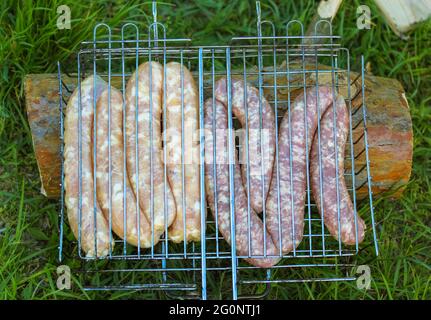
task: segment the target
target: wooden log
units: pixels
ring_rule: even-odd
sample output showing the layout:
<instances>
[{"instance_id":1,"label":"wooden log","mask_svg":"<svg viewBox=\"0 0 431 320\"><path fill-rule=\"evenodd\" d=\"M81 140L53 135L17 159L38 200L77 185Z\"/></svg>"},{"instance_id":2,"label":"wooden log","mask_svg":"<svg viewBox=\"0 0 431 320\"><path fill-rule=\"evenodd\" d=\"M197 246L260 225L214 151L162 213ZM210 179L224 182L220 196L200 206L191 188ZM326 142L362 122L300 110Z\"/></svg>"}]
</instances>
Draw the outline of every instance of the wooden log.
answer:
<instances>
[{"instance_id":1,"label":"wooden log","mask_svg":"<svg viewBox=\"0 0 431 320\"><path fill-rule=\"evenodd\" d=\"M389 1L385 0L374 0L391 28L396 34L402 38L407 38L406 33L413 29L415 25L428 19L431 17L431 2L428 0L393 0Z\"/></svg>"},{"instance_id":2,"label":"wooden log","mask_svg":"<svg viewBox=\"0 0 431 320\"><path fill-rule=\"evenodd\" d=\"M59 196L61 179L60 178L61 167L60 148L60 117L59 104L58 81L54 74L29 74L25 80L25 91L27 115L32 135L33 146L39 170L41 182L41 193L48 197L55 197Z\"/></svg>"},{"instance_id":3,"label":"wooden log","mask_svg":"<svg viewBox=\"0 0 431 320\"><path fill-rule=\"evenodd\" d=\"M372 189L375 196L391 192L393 197L399 197L410 178L412 163L413 138L411 117L402 86L397 80L366 75L365 80L366 90L365 94L368 117L368 136L370 164L373 181ZM48 197L53 198L58 197L60 193L60 170L61 166L60 149L60 123L58 80L56 74L29 74L25 80L26 107L33 140L33 144L40 173L41 183L41 192ZM352 125L356 127L353 133L353 141L359 140L354 148L355 154L355 171L358 172L355 185L358 199L368 196L366 181L366 170L359 171L365 164L365 152L363 152L363 126L360 122L363 116L361 108L352 118ZM347 97L348 84L351 83L350 89L352 110L360 109L362 101L360 81L356 81L359 75L351 71L349 80L346 73L340 73L338 80L338 88L340 93ZM288 95L288 89L281 84L286 84L286 76L276 78L280 88L276 91L281 115L286 109L286 103ZM290 98L293 99L302 92L302 75L291 78ZM66 101L76 85L76 77L63 75L62 79L68 89L63 88L63 95ZM331 84L332 80L330 73L320 73L318 80L319 85ZM307 87L316 84L316 76L312 73L308 73L306 80ZM264 94L271 103L274 99L274 93L272 89L266 88ZM112 84L117 87L121 87L121 78L112 78ZM273 78L268 76L264 78L265 85L272 86ZM346 170L350 170L350 160L346 160ZM318 67L323 70L329 68L324 66ZM350 152L348 147L346 155Z\"/></svg>"},{"instance_id":4,"label":"wooden log","mask_svg":"<svg viewBox=\"0 0 431 320\"><path fill-rule=\"evenodd\" d=\"M367 126L369 150L370 168L373 180L373 193L377 195L389 192L393 192L392 197L399 197L402 193L410 178L412 168L413 146L413 130L409 107L402 87L398 80L379 77L365 77L365 88L366 106L368 115L367 122ZM354 110L359 107L363 100L358 97L352 100L352 109ZM357 168L365 164L365 154L363 153L355 162ZM359 139L363 133L363 125L360 130L353 130L353 140ZM353 118L353 122L357 123L362 114L356 114ZM365 170L359 177L359 183L363 183L365 176ZM365 187L358 190L360 196L366 192Z\"/></svg>"},{"instance_id":5,"label":"wooden log","mask_svg":"<svg viewBox=\"0 0 431 320\"><path fill-rule=\"evenodd\" d=\"M311 20L306 31L306 35L314 37L304 39L304 43L309 44L325 43L329 39L315 37L316 36L326 35L330 35L330 24L336 15L340 6L341 6L342 0L324 0L319 2L316 13ZM329 24L323 22L323 20L329 22Z\"/></svg>"}]
</instances>

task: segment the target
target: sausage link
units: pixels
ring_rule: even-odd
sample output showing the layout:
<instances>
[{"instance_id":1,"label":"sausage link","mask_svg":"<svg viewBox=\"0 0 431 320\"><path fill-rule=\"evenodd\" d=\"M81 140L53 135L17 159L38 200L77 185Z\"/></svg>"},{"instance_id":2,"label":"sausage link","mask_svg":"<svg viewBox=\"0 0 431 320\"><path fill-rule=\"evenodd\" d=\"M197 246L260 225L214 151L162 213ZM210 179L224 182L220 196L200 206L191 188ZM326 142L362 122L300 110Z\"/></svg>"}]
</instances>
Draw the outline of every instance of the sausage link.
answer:
<instances>
[{"instance_id":1,"label":"sausage link","mask_svg":"<svg viewBox=\"0 0 431 320\"><path fill-rule=\"evenodd\" d=\"M340 220L341 240L344 244L351 245L362 242L364 238L365 230L365 223L358 215L356 221L357 225L355 225L355 212L344 179L344 158L346 141L348 136L348 128L349 122L348 111L343 97L339 96L336 102L336 130L337 154L334 142L334 119L333 108L329 108L322 118L320 128L320 154L321 172L319 169L319 149L317 133L313 141L311 154L310 171L312 179L311 184L314 199L325 224L332 236L338 240L338 211ZM336 161L338 161L338 182L336 171ZM322 191L320 185L320 171L322 175ZM337 201L337 182L339 195Z\"/></svg>"},{"instance_id":2,"label":"sausage link","mask_svg":"<svg viewBox=\"0 0 431 320\"><path fill-rule=\"evenodd\" d=\"M316 88L311 88L306 91L306 96L302 95L298 96L293 103L291 110L287 112L283 118L279 128L279 135L278 144L279 156L273 172L270 190L267 201L267 225L277 247L282 249L283 254L288 253L298 246L303 239L305 201L307 182L307 159L319 119L332 104L333 100L331 88L321 86L316 93Z\"/></svg>"},{"instance_id":3,"label":"sausage link","mask_svg":"<svg viewBox=\"0 0 431 320\"><path fill-rule=\"evenodd\" d=\"M110 110L109 109L109 92L106 88L100 96L97 102L97 164L96 168L97 196L99 202L102 210L109 223L111 218L112 229L120 238L125 239L128 243L137 246L139 242L141 247L146 248L151 247L152 243L151 234L151 227L149 222L137 204L135 196L130 186L129 177L124 177L125 169L124 171L123 115L123 97L120 91L115 88L111 87L110 92L111 97ZM153 244L158 242L162 232L155 233ZM126 186L125 196L126 208L124 211L124 182ZM138 234L138 218L137 214L139 214L139 222L140 228ZM126 228L124 228L124 216L126 219ZM110 135L110 149L108 140ZM111 162L111 171L110 170L110 160ZM111 179L108 178L111 173Z\"/></svg>"},{"instance_id":4,"label":"sausage link","mask_svg":"<svg viewBox=\"0 0 431 320\"><path fill-rule=\"evenodd\" d=\"M64 155L64 172L65 202L69 224L82 249L86 253L86 257L102 257L108 255L109 249L110 230L107 222L96 199L93 198L94 184L92 154L93 150L92 146L94 109L93 102L107 86L106 82L99 77L88 76L80 85L81 90L77 87L70 98L66 110L64 128L64 140L65 144ZM81 110L81 121L79 117L79 106ZM79 147L79 140L81 140L81 151ZM81 205L78 199L81 195ZM96 217L96 226L93 224ZM111 242L112 248L115 242ZM80 171L80 164L83 170Z\"/></svg>"},{"instance_id":5,"label":"sausage link","mask_svg":"<svg viewBox=\"0 0 431 320\"><path fill-rule=\"evenodd\" d=\"M227 111L224 105L216 100L214 107L211 98L205 101L204 110L205 132L205 184L208 203L215 219L217 219L218 229L228 243L231 244L230 197L229 178L229 171L227 133L228 123ZM252 257L245 260L258 267L270 267L276 264L279 260L276 247L273 242L271 237L264 228L261 220L252 208L248 213L247 206L247 196L241 178L239 164L235 160L234 188L235 200L234 204L235 216L235 226L236 250L238 255L243 256ZM266 252L264 250L264 231L266 234ZM266 258L263 257L265 253L268 254ZM213 152L217 152L215 158Z\"/></svg>"},{"instance_id":6,"label":"sausage link","mask_svg":"<svg viewBox=\"0 0 431 320\"><path fill-rule=\"evenodd\" d=\"M173 195L169 183L165 183L163 157L161 125L162 111L163 68L158 62L147 62L140 65L130 78L126 87L126 118L128 124L126 128L127 164L127 169L131 185L134 191L138 195L140 205L155 231L156 232L163 231L174 221L176 208ZM138 107L137 126L135 119L136 107ZM136 161L136 147L138 151L138 165ZM139 78L136 84L136 74ZM139 131L136 139L136 129ZM151 138L151 124L152 126L152 141ZM138 101L136 106L136 96Z\"/></svg>"},{"instance_id":7,"label":"sausage link","mask_svg":"<svg viewBox=\"0 0 431 320\"><path fill-rule=\"evenodd\" d=\"M250 186L250 205L258 213L264 210L264 202L267 196L272 176L275 150L275 118L274 113L270 105L263 96L259 100L259 94L258 90L242 80L238 79L232 79L231 85L232 99L232 111L239 121L245 133L248 124L248 141L244 133L240 142L242 149L241 155L242 163L241 169L243 183L247 191L249 183ZM227 85L225 77L218 80L215 85L215 97L227 108L228 103L227 98ZM246 180L248 175L249 181Z\"/></svg>"},{"instance_id":8,"label":"sausage link","mask_svg":"<svg viewBox=\"0 0 431 320\"><path fill-rule=\"evenodd\" d=\"M175 242L187 241L200 241L201 213L199 167L199 140L194 136L198 131L199 108L198 91L192 75L186 67L176 62L171 62L166 65L166 91L164 95L166 107L166 119L167 125L166 132L167 140L165 145L167 149L167 165L169 182L172 189L176 205L176 217L169 229L169 239Z\"/></svg>"}]
</instances>

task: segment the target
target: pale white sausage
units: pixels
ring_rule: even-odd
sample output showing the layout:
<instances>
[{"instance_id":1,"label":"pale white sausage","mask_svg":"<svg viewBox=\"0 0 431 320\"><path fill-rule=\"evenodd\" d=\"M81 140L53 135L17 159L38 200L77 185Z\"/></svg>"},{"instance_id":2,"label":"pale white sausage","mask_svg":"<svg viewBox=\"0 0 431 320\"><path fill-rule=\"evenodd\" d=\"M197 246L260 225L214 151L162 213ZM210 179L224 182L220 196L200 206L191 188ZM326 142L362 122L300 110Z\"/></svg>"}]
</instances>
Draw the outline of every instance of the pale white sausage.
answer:
<instances>
[{"instance_id":1,"label":"pale white sausage","mask_svg":"<svg viewBox=\"0 0 431 320\"><path fill-rule=\"evenodd\" d=\"M166 132L167 165L169 182L174 195L176 206L176 217L169 230L169 239L175 242L184 241L184 236L187 241L200 241L201 210L199 168L199 145L198 132L199 108L198 91L191 72L184 66L176 62L171 62L166 65L166 90L163 96L166 104L166 119L167 123Z\"/></svg>"},{"instance_id":2,"label":"pale white sausage","mask_svg":"<svg viewBox=\"0 0 431 320\"><path fill-rule=\"evenodd\" d=\"M153 244L157 244L162 232L156 232L153 240L151 236L151 229L149 221L137 204L135 195L131 189L128 176L124 176L123 121L123 97L120 91L115 88L111 87L110 93L111 97L111 102L109 108L109 92L106 88L102 93L97 102L97 196L103 212L106 218L112 227L112 229L120 238L125 239L129 243L137 247L139 242L141 248L149 248ZM126 210L124 210L124 181L125 179L126 190L125 194ZM140 230L137 229L139 219ZM110 149L109 146L109 135L110 137ZM111 179L108 178L111 173ZM126 226L123 225L125 220Z\"/></svg>"},{"instance_id":3,"label":"pale white sausage","mask_svg":"<svg viewBox=\"0 0 431 320\"><path fill-rule=\"evenodd\" d=\"M93 196L94 189L93 162L92 156L93 150L92 140L93 132L94 101L98 99L101 93L107 86L106 82L99 77L88 76L81 84L81 93L78 86L70 98L66 110L64 125L64 174L65 202L69 224L82 249L86 253L86 257L102 257L108 255L110 249L109 240L111 236L108 224L97 201ZM81 125L79 115L79 106L81 110ZM98 221L95 228L94 220ZM80 173L80 161L82 170ZM79 147L81 143L81 151Z\"/></svg>"},{"instance_id":4,"label":"pale white sausage","mask_svg":"<svg viewBox=\"0 0 431 320\"><path fill-rule=\"evenodd\" d=\"M165 176L163 160L162 137L161 127L162 115L163 67L157 62L147 62L140 65L138 69L131 76L126 87L126 117L127 123L126 130L127 162L127 169L131 185L135 193L139 198L140 205L155 231L162 232L170 226L175 218L176 210L174 198L169 183L165 183ZM136 107L137 109L137 127L136 124ZM138 75L138 83L135 82ZM138 153L136 158L136 148Z\"/></svg>"}]
</instances>

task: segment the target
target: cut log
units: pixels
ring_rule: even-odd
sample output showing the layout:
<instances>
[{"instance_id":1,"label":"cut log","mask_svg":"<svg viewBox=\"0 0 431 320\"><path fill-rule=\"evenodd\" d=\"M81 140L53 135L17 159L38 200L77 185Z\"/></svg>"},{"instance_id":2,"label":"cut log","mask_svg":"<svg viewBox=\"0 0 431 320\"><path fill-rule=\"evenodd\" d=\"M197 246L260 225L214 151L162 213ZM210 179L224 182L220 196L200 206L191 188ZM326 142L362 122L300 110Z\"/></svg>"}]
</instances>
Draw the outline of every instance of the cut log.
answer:
<instances>
[{"instance_id":1,"label":"cut log","mask_svg":"<svg viewBox=\"0 0 431 320\"><path fill-rule=\"evenodd\" d=\"M316 13L311 20L306 31L306 36L316 36L312 38L306 38L303 43L310 44L326 43L329 40L326 38L320 38L317 36L326 36L330 35L330 26L337 13L342 2L342 0L323 0L319 2ZM330 23L325 23L325 21L328 22Z\"/></svg>"},{"instance_id":2,"label":"cut log","mask_svg":"<svg viewBox=\"0 0 431 320\"><path fill-rule=\"evenodd\" d=\"M369 154L374 196L391 193L392 197L399 197L410 178L412 163L413 137L411 117L403 88L397 80L366 75L365 79ZM41 192L48 197L53 198L60 196L61 184L60 130L59 93L57 74L29 74L25 80L26 107L33 140L33 144L40 173L41 183ZM354 128L352 139L358 141L354 148L355 154L355 164L357 196L360 200L368 195L366 170L360 170L365 164L365 152L363 152L363 129L362 118L360 80L357 73L351 72L348 80L344 72L339 75L339 92L347 98L347 82L351 82L352 111L359 108L352 118L352 124ZM64 107L70 94L76 86L76 77L63 75L62 79L68 90L63 87ZM292 88L290 94L291 101L301 92L302 77L291 78ZM277 89L277 100L282 101L287 101L288 92L287 87ZM330 73L321 73L318 78L319 85L331 83ZM315 74L309 73L306 80L307 86L315 85L316 80ZM268 101L273 102L274 98L274 91L266 88L264 93ZM121 88L121 78L112 78L112 85ZM274 77L264 77L264 84L271 86ZM277 79L278 84L286 84L286 76ZM280 103L280 115L286 110L286 104ZM350 170L350 160L346 160L346 170ZM349 147L345 153L349 157ZM329 67L321 66L322 70Z\"/></svg>"},{"instance_id":3,"label":"cut log","mask_svg":"<svg viewBox=\"0 0 431 320\"><path fill-rule=\"evenodd\" d=\"M41 193L48 197L56 197L60 195L61 181L60 134L60 118L58 80L55 74L31 74L26 77L25 82L26 111L32 135L33 146L38 166L41 182Z\"/></svg>"},{"instance_id":4,"label":"cut log","mask_svg":"<svg viewBox=\"0 0 431 320\"><path fill-rule=\"evenodd\" d=\"M431 17L431 2L428 0L375 0L376 4L382 12L392 30L400 37L405 38L405 34L413 28L419 23L422 22Z\"/></svg>"}]
</instances>

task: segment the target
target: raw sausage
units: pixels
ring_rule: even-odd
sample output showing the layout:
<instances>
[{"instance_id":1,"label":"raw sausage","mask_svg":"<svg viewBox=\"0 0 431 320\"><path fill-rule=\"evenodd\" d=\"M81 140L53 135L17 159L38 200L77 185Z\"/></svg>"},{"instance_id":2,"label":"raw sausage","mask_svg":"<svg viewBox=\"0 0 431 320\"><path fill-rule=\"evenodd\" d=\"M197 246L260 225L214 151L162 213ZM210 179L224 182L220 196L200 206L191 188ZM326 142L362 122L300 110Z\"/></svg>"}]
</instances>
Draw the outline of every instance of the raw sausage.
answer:
<instances>
[{"instance_id":1,"label":"raw sausage","mask_svg":"<svg viewBox=\"0 0 431 320\"><path fill-rule=\"evenodd\" d=\"M345 146L348 135L349 124L348 111L343 97L338 96L336 103L336 112L335 116L336 124L336 137L337 154L334 142L334 115L333 108L329 108L322 118L320 126L320 158L319 153L317 131L312 146L310 168L312 192L317 206L325 224L331 235L338 240L338 233L339 229L338 218L338 208L339 213L341 236L341 240L344 244L351 245L362 242L364 238L365 230L365 223L358 215L355 222L355 212L344 179L344 160ZM338 182L337 178L335 161L338 161ZM320 159L322 179L320 178L319 159ZM337 198L337 181L338 183L338 201ZM319 181L321 180L322 182L322 189Z\"/></svg>"},{"instance_id":2,"label":"raw sausage","mask_svg":"<svg viewBox=\"0 0 431 320\"><path fill-rule=\"evenodd\" d=\"M333 103L332 89L325 87L308 89L305 96L301 95L297 97L283 118L279 128L278 149L279 153L278 162L274 167L270 190L267 201L267 225L276 245L286 255L299 245L303 238L304 220L304 213L307 182L307 160L319 119Z\"/></svg>"},{"instance_id":3,"label":"raw sausage","mask_svg":"<svg viewBox=\"0 0 431 320\"><path fill-rule=\"evenodd\" d=\"M247 191L249 182L250 187L250 205L258 213L264 211L264 202L269 191L273 168L275 149L275 119L273 110L267 101L262 95L259 106L259 94L258 90L242 80L238 79L232 79L231 84L232 111L239 121L244 132L248 126L248 141L244 133L240 142L242 147L241 158L242 181ZM227 110L228 105L227 96L227 83L225 77L218 80L215 85L215 98L223 104ZM249 170L247 175L247 168L249 165ZM249 181L246 180L248 175Z\"/></svg>"},{"instance_id":4,"label":"raw sausage","mask_svg":"<svg viewBox=\"0 0 431 320\"><path fill-rule=\"evenodd\" d=\"M108 255L110 248L109 240L111 237L109 227L97 201L93 196L94 188L93 166L92 157L93 150L92 145L94 108L93 104L107 86L106 82L99 77L88 76L80 85L81 90L77 87L70 98L67 106L64 127L64 140L65 144L64 155L64 172L65 202L70 226L80 246L86 254L86 257L102 257ZM80 120L79 107L81 107L81 122ZM111 242L111 250L115 243ZM93 222L96 218L96 228Z\"/></svg>"},{"instance_id":5,"label":"raw sausage","mask_svg":"<svg viewBox=\"0 0 431 320\"><path fill-rule=\"evenodd\" d=\"M168 182L164 171L161 127L162 113L163 68L157 61L143 63L131 76L126 87L126 117L127 125L126 129L127 163L127 170L132 187L139 200L140 205L151 224L151 228L156 232L165 231L172 223L175 217L176 209L174 198Z\"/></svg>"},{"instance_id":6,"label":"raw sausage","mask_svg":"<svg viewBox=\"0 0 431 320\"><path fill-rule=\"evenodd\" d=\"M201 213L199 167L199 141L196 137L198 130L199 108L198 91L191 72L179 63L171 62L166 65L166 90L164 96L166 107L166 118L167 126L166 131L167 165L169 182L172 189L176 205L176 217L169 229L169 239L174 242L189 241L200 241Z\"/></svg>"},{"instance_id":7,"label":"raw sausage","mask_svg":"<svg viewBox=\"0 0 431 320\"><path fill-rule=\"evenodd\" d=\"M102 93L97 102L97 167L96 165L97 196L102 210L112 229L120 238L125 239L128 243L137 246L139 242L141 247L146 248L150 247L158 242L162 232L156 232L153 240L151 237L151 227L149 222L137 204L135 195L132 190L124 167L123 118L123 97L120 91L115 88L111 87L110 92L106 88ZM124 211L124 185L126 185L125 198L126 204L126 208ZM124 224L124 217L126 221L126 227ZM137 212L139 215L139 225L138 220ZM110 148L109 145L109 135L110 137ZM139 232L137 226L140 225ZM109 106L109 97L111 101ZM111 172L111 178L108 177Z\"/></svg>"},{"instance_id":8,"label":"raw sausage","mask_svg":"<svg viewBox=\"0 0 431 320\"><path fill-rule=\"evenodd\" d=\"M220 232L228 243L231 244L231 228L229 174L228 149L227 131L228 125L228 120L227 111L224 105L215 99L214 104L212 98L205 101L204 110L205 132L205 184L208 203L213 215L216 220ZM277 249L269 233L265 230L262 222L254 210L247 211L247 195L242 183L239 165L235 160L234 187L235 200L234 204L235 216L235 223L236 251L239 256L247 257L246 261L258 267L270 267L274 265L279 261ZM266 242L264 242L264 233L266 238Z\"/></svg>"}]
</instances>

